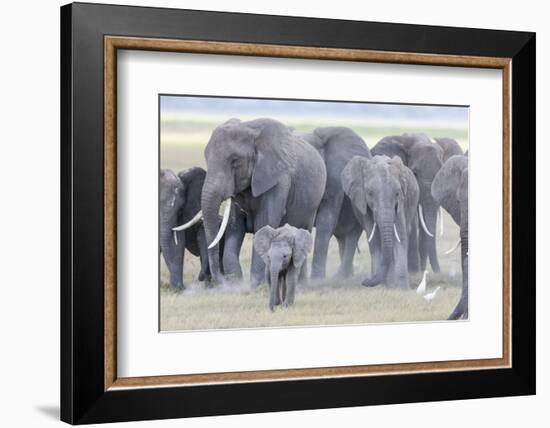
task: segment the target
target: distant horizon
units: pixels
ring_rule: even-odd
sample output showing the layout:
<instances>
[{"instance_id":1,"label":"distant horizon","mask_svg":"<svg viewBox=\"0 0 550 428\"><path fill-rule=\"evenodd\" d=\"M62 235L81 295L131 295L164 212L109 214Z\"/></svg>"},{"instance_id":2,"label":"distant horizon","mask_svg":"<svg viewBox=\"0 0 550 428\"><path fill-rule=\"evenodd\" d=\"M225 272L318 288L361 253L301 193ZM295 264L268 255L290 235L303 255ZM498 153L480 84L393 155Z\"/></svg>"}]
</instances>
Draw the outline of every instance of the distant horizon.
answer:
<instances>
[{"instance_id":1,"label":"distant horizon","mask_svg":"<svg viewBox=\"0 0 550 428\"><path fill-rule=\"evenodd\" d=\"M392 120L421 121L432 120L438 122L462 122L466 127L469 120L469 106L432 105L371 102L367 101L299 100L259 98L207 96L160 94L160 108L162 113L174 113L213 114L233 116L243 115L266 116L273 114L296 115L313 117L322 116L334 116L370 120Z\"/></svg>"}]
</instances>

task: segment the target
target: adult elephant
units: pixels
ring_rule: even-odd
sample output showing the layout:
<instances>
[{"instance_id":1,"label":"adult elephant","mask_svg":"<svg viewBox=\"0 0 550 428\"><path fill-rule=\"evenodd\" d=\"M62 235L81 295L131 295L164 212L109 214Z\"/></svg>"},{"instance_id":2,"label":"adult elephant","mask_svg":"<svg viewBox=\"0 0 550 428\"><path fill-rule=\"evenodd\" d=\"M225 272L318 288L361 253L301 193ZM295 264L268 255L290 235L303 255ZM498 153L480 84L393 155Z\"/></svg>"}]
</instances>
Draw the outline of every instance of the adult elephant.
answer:
<instances>
[{"instance_id":1,"label":"adult elephant","mask_svg":"<svg viewBox=\"0 0 550 428\"><path fill-rule=\"evenodd\" d=\"M354 215L350 199L346 196L342 186L341 175L344 168L353 157L358 156L370 159L372 157L364 140L351 129L343 127L326 127L317 129L303 137L316 148L323 158L327 172L327 182L324 194L316 216L315 225L316 229L311 278L321 279L325 277L327 256L330 238L334 235L337 239L340 248L341 264L336 276L342 278L346 278L353 275L353 260L358 241L363 229Z\"/></svg>"},{"instance_id":2,"label":"adult elephant","mask_svg":"<svg viewBox=\"0 0 550 428\"><path fill-rule=\"evenodd\" d=\"M448 159L436 175L432 184L432 195L451 216L460 229L461 260L462 266L462 288L460 300L448 319L458 319L462 317L468 317L468 157L463 155L455 155Z\"/></svg>"},{"instance_id":3,"label":"adult elephant","mask_svg":"<svg viewBox=\"0 0 550 428\"><path fill-rule=\"evenodd\" d=\"M186 248L191 254L200 257L201 267L198 279L202 281L208 278L209 274L208 259L204 231L200 225L192 221L200 210L200 197L206 173L202 168L195 167L175 174L172 170L166 169L160 171L160 203L159 207L160 221L159 227L160 241L160 249L169 271L171 288L180 291L184 289L183 274L184 253ZM185 230L173 231L174 227L182 223L191 223L190 227Z\"/></svg>"},{"instance_id":4,"label":"adult elephant","mask_svg":"<svg viewBox=\"0 0 550 428\"><path fill-rule=\"evenodd\" d=\"M451 156L460 155L464 155L464 153L457 141L451 138L445 137L439 138L434 138L435 142L443 149L443 163L447 161Z\"/></svg>"},{"instance_id":5,"label":"adult elephant","mask_svg":"<svg viewBox=\"0 0 550 428\"><path fill-rule=\"evenodd\" d=\"M431 186L433 179L443 164L443 150L440 145L432 143L427 135L420 133L416 134L405 134L398 136L385 137L370 150L373 155L399 156L407 167L412 171L416 178L420 193L418 209L419 226L413 224L409 254L409 267L411 272L418 271L418 256L421 270L425 270L429 259L433 272L439 272L440 268L437 255L436 242L436 229L439 206L431 194ZM418 227L418 232L413 231Z\"/></svg>"},{"instance_id":6,"label":"adult elephant","mask_svg":"<svg viewBox=\"0 0 550 428\"><path fill-rule=\"evenodd\" d=\"M371 251L372 267L372 276L362 282L363 286L375 286L381 283L405 289L409 289L408 272L408 241L412 226L415 220L419 196L419 188L413 174L403 163L400 157L375 156L371 159L355 156L342 171L341 178L344 191L351 201L355 215L367 234Z\"/></svg>"},{"instance_id":7,"label":"adult elephant","mask_svg":"<svg viewBox=\"0 0 550 428\"><path fill-rule=\"evenodd\" d=\"M317 151L308 143L295 135L283 124L274 120L265 118L245 122L235 119L229 120L215 129L205 149L205 156L207 164L207 173L202 193L202 208L205 231L209 247L208 252L211 272L214 282L223 282L218 259L218 242L224 234L232 198L246 213L247 225L253 233L267 225L276 228L285 223L295 227L311 231L314 223L315 215L324 191L326 182L326 170L323 160ZM252 257L250 280L254 287L264 281L265 271L264 262L254 249ZM218 213L221 203L228 200L224 212L224 218L219 229L217 222ZM302 279L305 274L305 263L302 272Z\"/></svg>"}]
</instances>

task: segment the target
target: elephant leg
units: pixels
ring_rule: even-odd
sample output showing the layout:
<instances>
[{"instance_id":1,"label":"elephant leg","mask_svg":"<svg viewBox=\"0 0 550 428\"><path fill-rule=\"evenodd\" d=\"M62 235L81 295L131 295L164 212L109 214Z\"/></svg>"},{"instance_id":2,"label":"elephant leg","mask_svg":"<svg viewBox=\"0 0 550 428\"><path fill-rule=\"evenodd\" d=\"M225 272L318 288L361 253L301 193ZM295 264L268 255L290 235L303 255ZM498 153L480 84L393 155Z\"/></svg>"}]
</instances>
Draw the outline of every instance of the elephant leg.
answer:
<instances>
[{"instance_id":1,"label":"elephant leg","mask_svg":"<svg viewBox=\"0 0 550 428\"><path fill-rule=\"evenodd\" d=\"M435 237L433 238L429 238L429 242L428 253L430 264L434 272L440 272L440 266L438 261L437 252L437 248L436 239Z\"/></svg>"},{"instance_id":2,"label":"elephant leg","mask_svg":"<svg viewBox=\"0 0 550 428\"><path fill-rule=\"evenodd\" d=\"M223 267L225 276L240 279L242 279L242 271L239 259L240 252L246 231L244 218L240 219L226 232L225 237L223 255Z\"/></svg>"},{"instance_id":3,"label":"elephant leg","mask_svg":"<svg viewBox=\"0 0 550 428\"><path fill-rule=\"evenodd\" d=\"M264 265L263 261L256 251L253 248L250 270L250 277L251 287L255 288L259 286L264 282L265 278L265 274Z\"/></svg>"},{"instance_id":4,"label":"elephant leg","mask_svg":"<svg viewBox=\"0 0 550 428\"><path fill-rule=\"evenodd\" d=\"M437 256L436 249L436 242L435 238L429 237L425 232L421 230L419 234L419 243L420 263L420 267L422 271L426 269L428 260L429 259L431 267L434 272L440 272L440 268Z\"/></svg>"},{"instance_id":5,"label":"elephant leg","mask_svg":"<svg viewBox=\"0 0 550 428\"><path fill-rule=\"evenodd\" d=\"M169 281L171 289L178 291L185 289L185 286L183 280L183 269L185 245L185 232L183 231L177 232L177 242L170 230L165 236L161 236L161 251L169 271Z\"/></svg>"},{"instance_id":6,"label":"elephant leg","mask_svg":"<svg viewBox=\"0 0 550 428\"><path fill-rule=\"evenodd\" d=\"M428 258L430 263L431 267L434 272L440 272L440 268L437 256L436 248L437 220L437 209L431 209L424 214L425 220L429 231L435 235L431 238L422 228L420 235L420 255L421 269L424 270L426 269Z\"/></svg>"},{"instance_id":7,"label":"elephant leg","mask_svg":"<svg viewBox=\"0 0 550 428\"><path fill-rule=\"evenodd\" d=\"M304 263L301 267L299 273L298 283L303 284L307 284L308 282L308 274L307 263Z\"/></svg>"},{"instance_id":8,"label":"elephant leg","mask_svg":"<svg viewBox=\"0 0 550 428\"><path fill-rule=\"evenodd\" d=\"M344 254L345 241L345 237L343 238L339 237L335 237L337 238L338 248L339 252L340 262L342 262Z\"/></svg>"},{"instance_id":9,"label":"elephant leg","mask_svg":"<svg viewBox=\"0 0 550 428\"><path fill-rule=\"evenodd\" d=\"M209 282L211 278L209 267L208 256L208 252L205 234L202 226L197 233L197 239L198 243L201 268L198 278L199 281L205 281Z\"/></svg>"},{"instance_id":10,"label":"elephant leg","mask_svg":"<svg viewBox=\"0 0 550 428\"><path fill-rule=\"evenodd\" d=\"M418 235L417 220L415 219L412 223L410 232L408 240L409 244L408 245L408 272L419 272L419 258L418 239Z\"/></svg>"},{"instance_id":11,"label":"elephant leg","mask_svg":"<svg viewBox=\"0 0 550 428\"><path fill-rule=\"evenodd\" d=\"M346 235L344 242L343 249L341 256L341 265L339 270L336 276L339 278L348 278L352 276L354 272L353 265L353 261L359 238L361 237L362 230L359 226L352 231Z\"/></svg>"},{"instance_id":12,"label":"elephant leg","mask_svg":"<svg viewBox=\"0 0 550 428\"><path fill-rule=\"evenodd\" d=\"M428 256L427 245L427 239L429 239L429 236L422 230L420 230L418 236L418 245L420 264L420 270L422 271L426 270L427 260Z\"/></svg>"},{"instance_id":13,"label":"elephant leg","mask_svg":"<svg viewBox=\"0 0 550 428\"><path fill-rule=\"evenodd\" d=\"M312 266L312 272L311 277L315 279L321 279L325 278L326 272L326 264L329 245L330 240L334 232L344 197L344 192L325 196L318 210L315 222L316 230Z\"/></svg>"},{"instance_id":14,"label":"elephant leg","mask_svg":"<svg viewBox=\"0 0 550 428\"><path fill-rule=\"evenodd\" d=\"M408 249L409 247L408 238L405 237L401 243L394 242L394 278L393 278L395 286L400 289L409 289L408 262Z\"/></svg>"},{"instance_id":15,"label":"elephant leg","mask_svg":"<svg viewBox=\"0 0 550 428\"><path fill-rule=\"evenodd\" d=\"M295 293L299 273L302 269L294 268L296 267L292 267L288 269L286 276L286 293L285 297L283 301L286 308L294 303ZM306 263L301 266L303 267Z\"/></svg>"}]
</instances>

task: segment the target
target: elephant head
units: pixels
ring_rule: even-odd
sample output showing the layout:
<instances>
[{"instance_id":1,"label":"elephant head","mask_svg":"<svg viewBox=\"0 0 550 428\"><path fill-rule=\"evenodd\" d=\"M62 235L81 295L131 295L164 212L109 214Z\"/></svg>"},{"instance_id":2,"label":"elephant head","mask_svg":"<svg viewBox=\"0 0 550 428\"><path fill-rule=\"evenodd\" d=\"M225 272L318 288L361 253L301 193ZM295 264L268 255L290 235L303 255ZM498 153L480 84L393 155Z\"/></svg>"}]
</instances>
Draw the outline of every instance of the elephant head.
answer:
<instances>
[{"instance_id":1,"label":"elephant head","mask_svg":"<svg viewBox=\"0 0 550 428\"><path fill-rule=\"evenodd\" d=\"M372 156L385 155L391 158L396 156L400 157L404 165L408 165L408 155L402 143L403 136L389 136L383 138L372 148L371 152Z\"/></svg>"},{"instance_id":2,"label":"elephant head","mask_svg":"<svg viewBox=\"0 0 550 428\"><path fill-rule=\"evenodd\" d=\"M254 236L254 248L262 258L266 266L266 276L270 285L270 295L269 306L271 310L282 301L287 306L293 303L295 287L300 270L312 248L312 236L307 230L301 229L286 224L276 229L269 226L262 227Z\"/></svg>"},{"instance_id":3,"label":"elephant head","mask_svg":"<svg viewBox=\"0 0 550 428\"><path fill-rule=\"evenodd\" d=\"M231 119L214 130L204 152L208 169L202 193L202 208L205 233L209 248L210 269L215 282L222 282L218 259L218 242L225 230L229 213L230 199L226 206L222 223L218 230L218 213L221 203L244 191L250 191L253 198L257 198L275 186L289 170L294 167L295 161L288 153L287 146L293 143L291 131L281 123L270 119L261 119L245 122L235 119Z\"/></svg>"},{"instance_id":4,"label":"elephant head","mask_svg":"<svg viewBox=\"0 0 550 428\"><path fill-rule=\"evenodd\" d=\"M160 225L160 248L170 273L170 284L173 289L180 290L184 289L183 278L183 256L186 244L186 236L184 231L173 231L172 229L182 222L189 222L200 210L200 194L206 172L201 168L191 168L176 175L172 170L160 170L160 203L159 207Z\"/></svg>"},{"instance_id":5,"label":"elephant head","mask_svg":"<svg viewBox=\"0 0 550 428\"><path fill-rule=\"evenodd\" d=\"M457 306L449 318L452 319L457 319L463 316L468 316L468 156L456 155L449 158L435 177L431 187L432 195L451 216L460 228L461 259L462 261L462 291L460 300Z\"/></svg>"},{"instance_id":6,"label":"elephant head","mask_svg":"<svg viewBox=\"0 0 550 428\"><path fill-rule=\"evenodd\" d=\"M443 163L443 150L440 145L432 143L428 136L424 134L404 134L401 141L407 153L408 159L407 165L416 177L420 193L418 210L420 227L419 238L419 244L421 268L424 271L428 258L434 271L439 272L440 268L438 263L435 237L439 204L433 197L431 191L431 186L435 176L440 169Z\"/></svg>"},{"instance_id":7,"label":"elephant head","mask_svg":"<svg viewBox=\"0 0 550 428\"><path fill-rule=\"evenodd\" d=\"M418 187L411 173L403 163L400 157L375 156L371 159L360 157L354 157L343 170L341 176L344 191L351 200L356 216L365 229L370 242L377 230L380 238L381 252L381 261L379 266L375 266L374 273L371 278L362 283L367 286L374 286L386 281L389 269L393 261L394 247L396 240L399 244L407 242L411 211L414 213L414 206L418 201ZM370 225L371 230L367 230Z\"/></svg>"},{"instance_id":8,"label":"elephant head","mask_svg":"<svg viewBox=\"0 0 550 428\"><path fill-rule=\"evenodd\" d=\"M443 149L443 163L452 156L457 155L463 155L464 153L462 149L458 143L454 139L445 137L438 138L434 138L435 142Z\"/></svg>"}]
</instances>

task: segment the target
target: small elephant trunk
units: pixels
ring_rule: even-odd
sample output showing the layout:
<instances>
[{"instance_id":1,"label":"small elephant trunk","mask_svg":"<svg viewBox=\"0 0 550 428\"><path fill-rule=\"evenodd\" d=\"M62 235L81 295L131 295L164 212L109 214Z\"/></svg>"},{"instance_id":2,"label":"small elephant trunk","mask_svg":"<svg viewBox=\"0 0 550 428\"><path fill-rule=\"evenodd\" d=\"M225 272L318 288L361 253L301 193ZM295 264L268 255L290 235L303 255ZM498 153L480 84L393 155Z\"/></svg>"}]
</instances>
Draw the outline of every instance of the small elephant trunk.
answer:
<instances>
[{"instance_id":1,"label":"small elephant trunk","mask_svg":"<svg viewBox=\"0 0 550 428\"><path fill-rule=\"evenodd\" d=\"M280 298L279 281L280 271L277 269L272 269L270 273L270 294L269 307L272 312L275 306L280 305Z\"/></svg>"},{"instance_id":2,"label":"small elephant trunk","mask_svg":"<svg viewBox=\"0 0 550 428\"><path fill-rule=\"evenodd\" d=\"M280 305L285 296L282 296L286 278L285 275L286 269L285 264L280 256L272 253L270 259L269 265L268 267L269 271L270 285L270 295L269 306L270 310L273 310L275 306Z\"/></svg>"}]
</instances>

